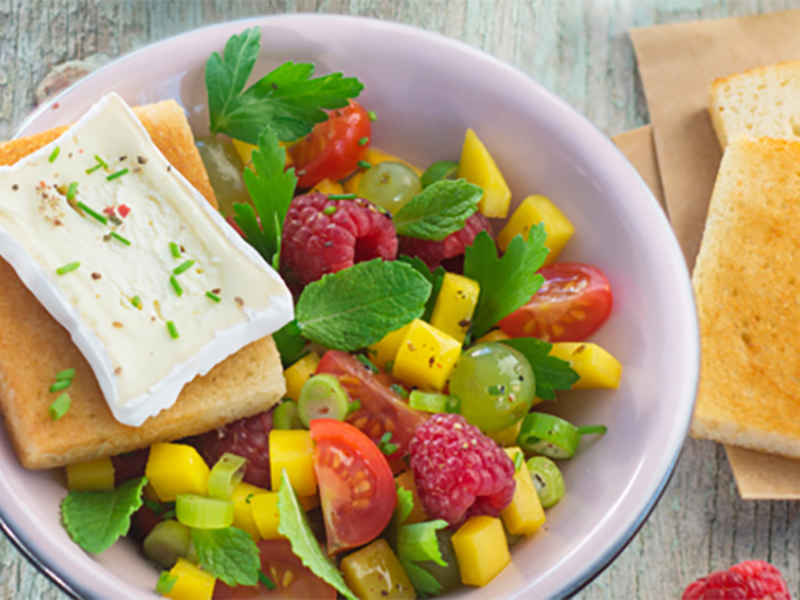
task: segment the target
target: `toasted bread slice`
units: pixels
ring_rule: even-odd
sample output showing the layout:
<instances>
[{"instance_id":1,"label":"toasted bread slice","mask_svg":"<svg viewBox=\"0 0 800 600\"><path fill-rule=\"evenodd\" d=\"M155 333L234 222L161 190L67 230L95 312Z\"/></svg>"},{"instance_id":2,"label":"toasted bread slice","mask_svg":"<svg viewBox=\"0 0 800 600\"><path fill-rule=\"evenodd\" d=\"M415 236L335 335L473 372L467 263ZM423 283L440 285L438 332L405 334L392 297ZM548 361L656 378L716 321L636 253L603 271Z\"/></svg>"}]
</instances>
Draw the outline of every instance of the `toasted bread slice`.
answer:
<instances>
[{"instance_id":1,"label":"toasted bread slice","mask_svg":"<svg viewBox=\"0 0 800 600\"><path fill-rule=\"evenodd\" d=\"M723 158L711 202L704 236L693 275L700 324L702 369L696 409L691 431L693 436L800 459L800 338L797 333L800 320L800 156L800 142L739 136L730 140Z\"/></svg>"},{"instance_id":2,"label":"toasted bread slice","mask_svg":"<svg viewBox=\"0 0 800 600\"><path fill-rule=\"evenodd\" d=\"M721 147L724 149L732 138L740 134L756 137L765 136L783 139L800 140L800 60L793 60L765 67L753 69L745 72L716 80L711 84L709 92L709 113Z\"/></svg>"},{"instance_id":3,"label":"toasted bread slice","mask_svg":"<svg viewBox=\"0 0 800 600\"><path fill-rule=\"evenodd\" d=\"M92 371L64 328L56 322L22 283L8 263L0 260L0 405L9 437L23 465L28 468L48 468L116 454L207 431L231 421L269 409L285 392L280 360L271 337L250 344L215 367L205 376L196 378L185 387L175 405L136 428L122 425L113 418ZM173 100L134 109L156 144L170 162L216 207L216 201L183 111ZM0 164L11 164L57 138L67 128L58 128L37 135L0 144ZM71 408L59 421L51 421L47 409L58 395L48 391L56 371L76 367L77 373L69 390Z\"/></svg>"}]
</instances>

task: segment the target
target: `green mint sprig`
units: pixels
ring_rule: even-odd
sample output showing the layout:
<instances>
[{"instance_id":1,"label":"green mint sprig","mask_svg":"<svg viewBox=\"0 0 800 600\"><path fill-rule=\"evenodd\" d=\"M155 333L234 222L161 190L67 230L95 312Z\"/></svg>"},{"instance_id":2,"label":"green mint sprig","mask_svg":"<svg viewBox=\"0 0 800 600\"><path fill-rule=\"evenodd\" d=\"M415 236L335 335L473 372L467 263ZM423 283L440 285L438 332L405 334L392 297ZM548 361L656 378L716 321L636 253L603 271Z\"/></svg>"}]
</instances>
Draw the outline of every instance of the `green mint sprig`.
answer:
<instances>
[{"instance_id":1,"label":"green mint sprig","mask_svg":"<svg viewBox=\"0 0 800 600\"><path fill-rule=\"evenodd\" d=\"M241 585L254 586L259 582L259 574L261 566L258 548L249 533L235 527L228 527L221 529L199 529L193 528L191 532L192 542L196 551L200 564L205 571L231 586Z\"/></svg>"},{"instance_id":2,"label":"green mint sprig","mask_svg":"<svg viewBox=\"0 0 800 600\"><path fill-rule=\"evenodd\" d=\"M459 162L443 160L434 163L429 166L420 179L424 189L436 182L442 180L451 179L456 176L459 168Z\"/></svg>"},{"instance_id":3,"label":"green mint sprig","mask_svg":"<svg viewBox=\"0 0 800 600\"><path fill-rule=\"evenodd\" d=\"M536 396L544 400L555 400L554 390L569 390L580 377L576 371L571 368L569 362L549 355L552 344L536 338L512 338L500 342L519 351L525 356L534 372L536 384Z\"/></svg>"},{"instance_id":4,"label":"green mint sprig","mask_svg":"<svg viewBox=\"0 0 800 600\"><path fill-rule=\"evenodd\" d=\"M479 187L460 178L459 180L440 180L428 186L419 194L413 198L395 215L393 220L398 234L403 236L438 241L463 228L466 220L476 212L478 203L484 191Z\"/></svg>"}]
</instances>

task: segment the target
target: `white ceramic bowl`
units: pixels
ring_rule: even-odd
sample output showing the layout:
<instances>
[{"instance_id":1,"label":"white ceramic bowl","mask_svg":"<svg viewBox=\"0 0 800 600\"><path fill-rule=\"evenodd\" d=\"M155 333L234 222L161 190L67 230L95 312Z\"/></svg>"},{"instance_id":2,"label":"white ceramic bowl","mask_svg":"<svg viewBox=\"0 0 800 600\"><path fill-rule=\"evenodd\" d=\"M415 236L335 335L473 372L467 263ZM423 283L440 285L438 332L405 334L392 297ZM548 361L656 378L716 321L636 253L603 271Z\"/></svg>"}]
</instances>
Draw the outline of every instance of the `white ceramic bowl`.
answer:
<instances>
[{"instance_id":1,"label":"white ceramic bowl","mask_svg":"<svg viewBox=\"0 0 800 600\"><path fill-rule=\"evenodd\" d=\"M20 137L75 120L105 92L116 91L133 105L175 97L188 111L196 133L206 132L204 65L211 51L220 51L229 36L255 24L263 27L259 76L285 60L316 62L319 73L338 71L360 78L367 86L360 100L378 113L373 144L424 166L440 159L457 157L466 127L475 129L493 154L518 201L532 193L546 194L562 208L578 229L562 258L595 263L609 276L616 300L611 318L593 339L621 358L625 369L620 390L564 393L552 410L580 424L603 423L610 427L607 436L584 442L577 457L563 465L568 493L549 513L544 530L513 547L513 563L486 588L463 588L451 597L476 599L565 597L576 592L612 561L647 518L664 489L678 457L692 412L698 373L698 332L687 270L665 216L639 176L610 141L575 110L524 75L467 45L410 27L367 19L317 15L290 15L221 24L169 39L127 56L98 71L37 111L19 131ZM25 554L70 593L86 597L143 598L153 593L157 574L125 540L98 557L88 556L70 541L60 524L58 504L65 493L61 474L23 471L4 436L0 445L0 514L6 531Z\"/></svg>"}]
</instances>

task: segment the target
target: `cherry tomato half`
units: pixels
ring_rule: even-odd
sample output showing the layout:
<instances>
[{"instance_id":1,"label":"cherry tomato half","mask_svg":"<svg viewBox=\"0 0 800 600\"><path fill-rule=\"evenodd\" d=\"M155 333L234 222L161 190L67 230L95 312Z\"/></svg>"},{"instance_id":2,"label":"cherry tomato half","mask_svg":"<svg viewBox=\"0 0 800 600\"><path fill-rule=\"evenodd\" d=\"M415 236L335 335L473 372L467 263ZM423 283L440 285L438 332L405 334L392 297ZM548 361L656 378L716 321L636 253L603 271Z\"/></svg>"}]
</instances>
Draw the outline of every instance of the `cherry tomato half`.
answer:
<instances>
[{"instance_id":1,"label":"cherry tomato half","mask_svg":"<svg viewBox=\"0 0 800 600\"><path fill-rule=\"evenodd\" d=\"M371 136L371 124L367 111L359 104L351 100L349 106L331 111L328 120L317 124L311 133L302 140L289 147L289 152L294 162L295 170L298 177L298 187L302 189L311 188L325 178L335 181L345 178L357 169L359 161L365 158ZM367 143L358 143L366 137Z\"/></svg>"},{"instance_id":2,"label":"cherry tomato half","mask_svg":"<svg viewBox=\"0 0 800 600\"><path fill-rule=\"evenodd\" d=\"M612 295L608 280L599 268L583 263L558 263L541 269L539 273L545 278L545 282L529 302L500 321L499 326L510 337L536 337L549 342L582 341L592 334L605 322L612 308Z\"/></svg>"},{"instance_id":3,"label":"cherry tomato half","mask_svg":"<svg viewBox=\"0 0 800 600\"><path fill-rule=\"evenodd\" d=\"M376 538L389 523L396 505L396 493L393 475L385 456L369 438L353 426L333 419L315 419L310 422L311 436L315 443L315 469L320 491L320 499L326 528L328 552L331 556L338 552L366 544Z\"/></svg>"}]
</instances>

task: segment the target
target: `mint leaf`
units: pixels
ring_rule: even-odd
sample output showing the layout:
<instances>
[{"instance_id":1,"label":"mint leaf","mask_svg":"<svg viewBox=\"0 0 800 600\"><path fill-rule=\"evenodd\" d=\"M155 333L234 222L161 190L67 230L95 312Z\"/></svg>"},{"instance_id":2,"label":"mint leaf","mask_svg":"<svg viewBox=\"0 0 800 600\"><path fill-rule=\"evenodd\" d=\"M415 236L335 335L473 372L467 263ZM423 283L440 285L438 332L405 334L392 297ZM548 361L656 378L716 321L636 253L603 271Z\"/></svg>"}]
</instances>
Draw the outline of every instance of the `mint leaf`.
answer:
<instances>
[{"instance_id":1,"label":"mint leaf","mask_svg":"<svg viewBox=\"0 0 800 600\"><path fill-rule=\"evenodd\" d=\"M253 586L259 582L259 574L261 566L258 548L249 533L235 527L229 527L222 529L191 529L192 541L202 568L207 572L230 586L242 585Z\"/></svg>"},{"instance_id":2,"label":"mint leaf","mask_svg":"<svg viewBox=\"0 0 800 600\"><path fill-rule=\"evenodd\" d=\"M502 343L519 351L526 357L534 372L536 380L536 396L545 400L555 400L554 390L568 390L580 378L567 361L548 355L553 345L537 338L516 338L500 341Z\"/></svg>"},{"instance_id":3,"label":"mint leaf","mask_svg":"<svg viewBox=\"0 0 800 600\"><path fill-rule=\"evenodd\" d=\"M321 549L311 529L305 512L299 503L289 480L287 472L283 470L281 477L281 483L278 500L279 522L278 530L290 541L294 554L317 576L330 585L349 600L359 600L346 584L341 573Z\"/></svg>"},{"instance_id":4,"label":"mint leaf","mask_svg":"<svg viewBox=\"0 0 800 600\"><path fill-rule=\"evenodd\" d=\"M325 276L305 287L296 305L296 318L302 335L311 341L331 349L353 351L379 341L388 333L396 330L422 315L431 290L431 284L414 269L405 263L396 261L386 262L379 259L374 259Z\"/></svg>"},{"instance_id":5,"label":"mint leaf","mask_svg":"<svg viewBox=\"0 0 800 600\"><path fill-rule=\"evenodd\" d=\"M115 490L83 492L70 491L61 503L62 520L71 539L88 552L97 554L107 549L120 537L126 534L130 527L130 516L142 506L142 491L148 481L146 477L128 480Z\"/></svg>"},{"instance_id":6,"label":"mint leaf","mask_svg":"<svg viewBox=\"0 0 800 600\"><path fill-rule=\"evenodd\" d=\"M459 168L459 163L457 162L443 160L434 163L428 167L428 168L421 177L421 183L424 189L425 188L440 180L450 179L456 176Z\"/></svg>"},{"instance_id":7,"label":"mint leaf","mask_svg":"<svg viewBox=\"0 0 800 600\"><path fill-rule=\"evenodd\" d=\"M291 321L275 332L272 335L281 358L282 365L284 369L290 366L302 358L306 353L306 341L302 336L296 321Z\"/></svg>"},{"instance_id":8,"label":"mint leaf","mask_svg":"<svg viewBox=\"0 0 800 600\"><path fill-rule=\"evenodd\" d=\"M484 191L479 187L460 178L459 180L444 180L435 182L409 201L393 218L398 235L438 241L463 228L466 220L476 212L478 203Z\"/></svg>"},{"instance_id":9,"label":"mint leaf","mask_svg":"<svg viewBox=\"0 0 800 600\"><path fill-rule=\"evenodd\" d=\"M543 277L536 272L542 265L549 251L544 246L546 233L541 223L531 229L527 241L520 234L513 238L502 258L498 258L497 247L491 237L485 232L479 232L472 245L465 249L464 276L474 280L480 285L480 295L473 318L472 334L478 339L503 318L528 302L544 281Z\"/></svg>"},{"instance_id":10,"label":"mint leaf","mask_svg":"<svg viewBox=\"0 0 800 600\"><path fill-rule=\"evenodd\" d=\"M397 260L407 263L415 269L427 279L432 286L432 289L426 304L425 310L421 318L422 320L429 321L433 312L446 271L443 267L439 266L432 273L426 263L416 256L412 257L403 255Z\"/></svg>"},{"instance_id":11,"label":"mint leaf","mask_svg":"<svg viewBox=\"0 0 800 600\"><path fill-rule=\"evenodd\" d=\"M282 227L297 184L297 178L294 173L294 169L285 170L286 154L279 144L277 136L270 128L263 130L258 139L258 146L252 153L253 170L246 168L243 176L254 206L247 204L234 204L235 220L245 235L245 239L255 248L267 262L278 268Z\"/></svg>"},{"instance_id":12,"label":"mint leaf","mask_svg":"<svg viewBox=\"0 0 800 600\"><path fill-rule=\"evenodd\" d=\"M429 561L446 568L448 564L443 558L437 533L438 530L445 529L449 524L445 521L440 519L426 522L399 526L397 533L395 550L399 561L406 571L416 590L422 595L437 595L442 586L431 573L416 563Z\"/></svg>"}]
</instances>

